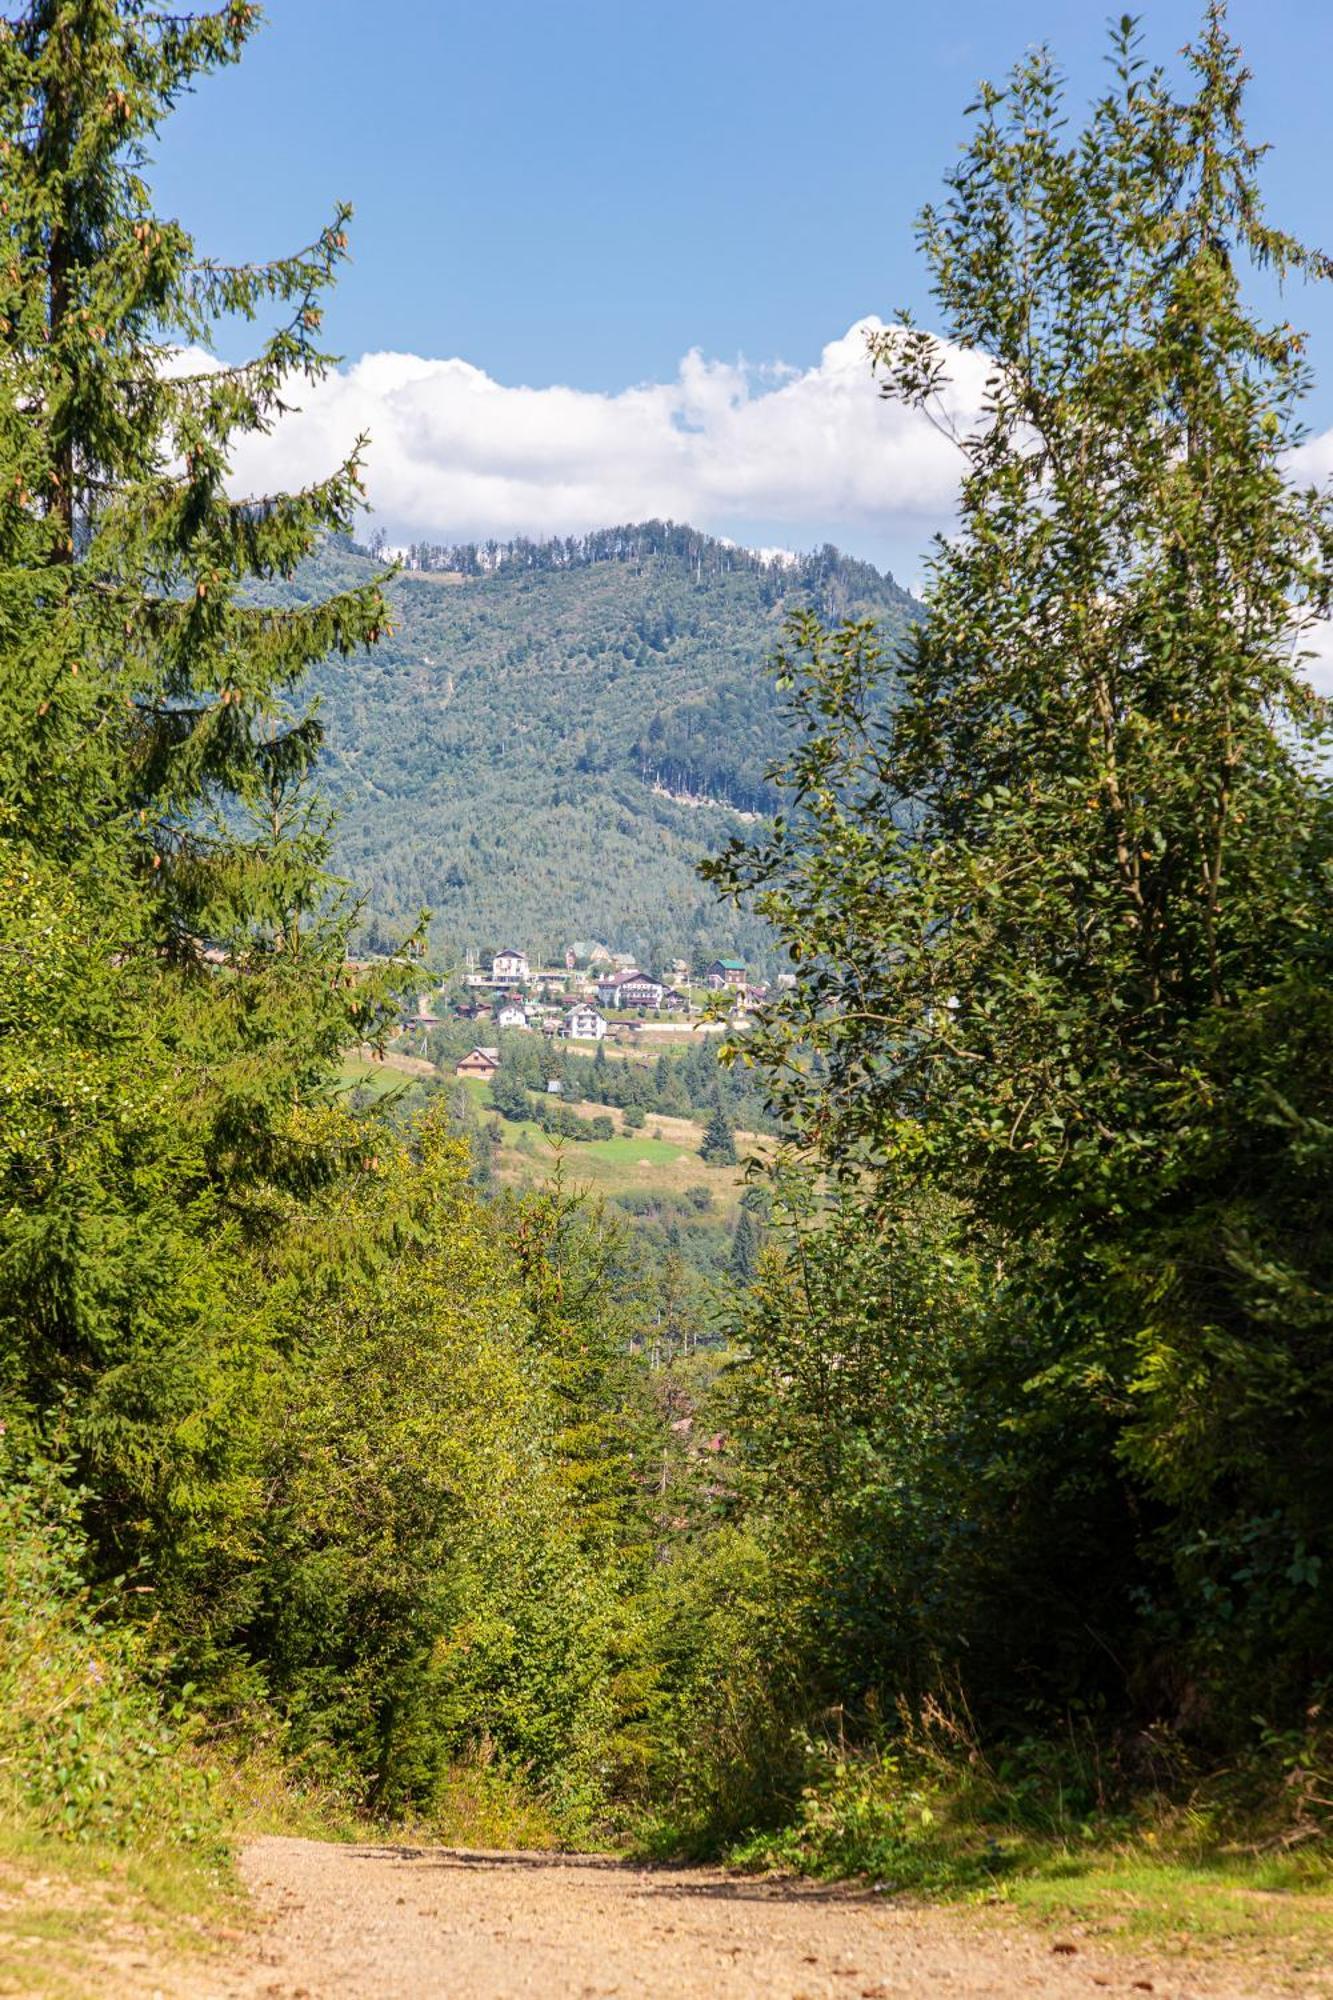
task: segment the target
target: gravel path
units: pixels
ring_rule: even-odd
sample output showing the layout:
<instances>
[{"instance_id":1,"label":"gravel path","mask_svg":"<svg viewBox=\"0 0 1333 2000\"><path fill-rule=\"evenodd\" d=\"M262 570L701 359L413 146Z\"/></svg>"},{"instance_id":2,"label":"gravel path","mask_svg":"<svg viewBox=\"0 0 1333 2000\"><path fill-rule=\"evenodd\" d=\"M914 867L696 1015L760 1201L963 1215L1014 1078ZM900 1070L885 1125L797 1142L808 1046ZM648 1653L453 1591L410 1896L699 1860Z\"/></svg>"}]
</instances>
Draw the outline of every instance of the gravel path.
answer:
<instances>
[{"instance_id":1,"label":"gravel path","mask_svg":"<svg viewBox=\"0 0 1333 2000\"><path fill-rule=\"evenodd\" d=\"M1281 1990L1243 1974L1101 1952L1083 1941L1036 1934L996 1913L905 1908L863 1891L767 1882L716 1871L642 1867L604 1858L338 1845L267 1837L247 1848L241 1865L261 1919L257 1939L236 1943L231 1959L133 1989L169 2000L547 2000L891 2000L950 1994L966 2000L1154 1994L1161 2000L1264 2000Z\"/></svg>"}]
</instances>

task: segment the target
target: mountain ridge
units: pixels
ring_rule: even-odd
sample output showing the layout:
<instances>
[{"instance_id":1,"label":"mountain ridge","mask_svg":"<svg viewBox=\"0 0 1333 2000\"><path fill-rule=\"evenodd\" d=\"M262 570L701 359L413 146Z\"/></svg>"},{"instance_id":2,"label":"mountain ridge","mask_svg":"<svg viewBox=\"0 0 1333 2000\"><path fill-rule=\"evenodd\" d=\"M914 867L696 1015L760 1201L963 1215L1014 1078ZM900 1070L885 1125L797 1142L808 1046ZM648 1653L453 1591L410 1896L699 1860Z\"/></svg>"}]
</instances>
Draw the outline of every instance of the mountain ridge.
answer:
<instances>
[{"instance_id":1,"label":"mountain ridge","mask_svg":"<svg viewBox=\"0 0 1333 2000\"><path fill-rule=\"evenodd\" d=\"M777 799L765 775L786 734L770 666L785 615L807 604L827 618L874 616L893 641L919 612L915 601L890 577L829 547L781 562L669 522L647 522L545 541L413 544L389 588L395 628L366 659L325 661L309 678L325 719L324 785L338 812L334 862L365 897L364 943L384 945L426 905L433 909L432 948L444 958L507 940L545 958L575 937L597 937L650 963L741 948L759 964L772 963L772 944L760 920L722 908L695 876L696 862L746 819L772 811ZM368 579L382 567L378 546L329 543L281 594L297 600Z\"/></svg>"}]
</instances>

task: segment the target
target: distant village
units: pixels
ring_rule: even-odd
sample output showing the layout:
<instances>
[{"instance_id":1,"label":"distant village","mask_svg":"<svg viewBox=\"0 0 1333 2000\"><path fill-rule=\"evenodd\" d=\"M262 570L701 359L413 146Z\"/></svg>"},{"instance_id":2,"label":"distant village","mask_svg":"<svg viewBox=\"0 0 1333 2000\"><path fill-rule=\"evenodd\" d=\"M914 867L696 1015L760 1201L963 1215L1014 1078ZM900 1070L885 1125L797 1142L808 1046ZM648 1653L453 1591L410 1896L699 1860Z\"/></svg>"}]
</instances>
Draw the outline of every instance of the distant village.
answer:
<instances>
[{"instance_id":1,"label":"distant village","mask_svg":"<svg viewBox=\"0 0 1333 2000\"><path fill-rule=\"evenodd\" d=\"M716 958L695 973L684 959L673 960L660 977L640 970L632 955L617 953L597 941L582 940L568 946L562 966L535 966L525 951L512 946L469 958L452 1001L431 1003L428 995L419 996L417 1011L404 1017L404 1029L429 1029L450 1020L592 1044L611 1036L619 1039L743 1028L771 990L766 982L752 982L744 959L728 956ZM488 1078L502 1066L499 1046L481 1041L454 1066L459 1077ZM790 974L778 976L779 987L795 983Z\"/></svg>"}]
</instances>

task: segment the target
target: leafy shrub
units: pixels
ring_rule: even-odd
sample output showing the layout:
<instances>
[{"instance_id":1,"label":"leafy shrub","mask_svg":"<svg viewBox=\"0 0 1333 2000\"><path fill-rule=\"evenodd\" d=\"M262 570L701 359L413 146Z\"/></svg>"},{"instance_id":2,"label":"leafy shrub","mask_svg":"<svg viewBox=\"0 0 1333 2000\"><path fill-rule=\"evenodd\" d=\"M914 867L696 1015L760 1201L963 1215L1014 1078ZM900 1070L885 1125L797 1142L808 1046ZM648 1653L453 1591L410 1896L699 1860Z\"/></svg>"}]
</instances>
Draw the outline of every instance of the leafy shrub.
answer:
<instances>
[{"instance_id":1,"label":"leafy shrub","mask_svg":"<svg viewBox=\"0 0 1333 2000\"><path fill-rule=\"evenodd\" d=\"M159 1692L160 1670L142 1631L122 1618L106 1624L99 1613L116 1606L94 1606L78 1572L84 1549L74 1501L55 1475L40 1470L21 1478L0 1461L0 1806L37 1826L72 1839L137 1845L158 1840L207 1848L220 1843L221 1831L202 1768L185 1753L191 1736L188 1687L173 1702Z\"/></svg>"},{"instance_id":2,"label":"leafy shrub","mask_svg":"<svg viewBox=\"0 0 1333 2000\"><path fill-rule=\"evenodd\" d=\"M457 1761L477 1761L543 1799L569 1828L585 1824L601 1796L597 1746L609 1728L608 1655L615 1582L581 1550L553 1470L558 1417L531 1350L531 1323L490 1215L469 1188L466 1151L429 1117L414 1130L414 1149L386 1156L354 1232L364 1244L394 1245L391 1259L309 1292L296 1280L284 1309L303 1337L273 1408L266 1469L273 1501L265 1526L264 1605L251 1636L302 1778L356 1790L362 1803L385 1815L429 1814Z\"/></svg>"},{"instance_id":3,"label":"leafy shrub","mask_svg":"<svg viewBox=\"0 0 1333 2000\"><path fill-rule=\"evenodd\" d=\"M840 1755L833 1745L808 1737L801 1741L809 1772L793 1821L778 1833L761 1835L735 1849L734 1860L832 1878L871 1875L889 1888L940 1889L991 1871L1001 1855L997 1843L983 1839L969 1852L940 1821L945 1808L939 1788L920 1762L887 1748L850 1756Z\"/></svg>"},{"instance_id":4,"label":"leafy shrub","mask_svg":"<svg viewBox=\"0 0 1333 2000\"><path fill-rule=\"evenodd\" d=\"M809 1636L800 1629L800 1613L771 1552L743 1530L727 1528L681 1551L659 1576L650 1615L648 1649L656 1668L645 1716L645 1772L651 1801L647 1844L660 1850L705 1854L759 1826L779 1825L799 1797L804 1767L798 1729L809 1695L803 1664Z\"/></svg>"}]
</instances>

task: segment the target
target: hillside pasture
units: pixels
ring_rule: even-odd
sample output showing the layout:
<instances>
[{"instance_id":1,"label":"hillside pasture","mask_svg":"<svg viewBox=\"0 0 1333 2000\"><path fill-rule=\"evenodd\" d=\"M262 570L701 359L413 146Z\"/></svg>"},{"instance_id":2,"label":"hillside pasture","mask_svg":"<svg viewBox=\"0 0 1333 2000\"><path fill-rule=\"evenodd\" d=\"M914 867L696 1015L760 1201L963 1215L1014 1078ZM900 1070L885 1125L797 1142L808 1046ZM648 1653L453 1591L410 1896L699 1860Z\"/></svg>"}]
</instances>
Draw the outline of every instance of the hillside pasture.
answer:
<instances>
[{"instance_id":1,"label":"hillside pasture","mask_svg":"<svg viewBox=\"0 0 1333 2000\"><path fill-rule=\"evenodd\" d=\"M512 1186L535 1185L548 1178L560 1158L568 1181L609 1199L630 1191L681 1197L702 1186L711 1193L717 1220L733 1225L745 1184L745 1169L711 1167L698 1156L704 1125L690 1118L650 1115L639 1131L626 1130L623 1111L585 1101L568 1107L580 1118L610 1117L617 1133L609 1140L555 1142L533 1119L517 1122L502 1118L490 1108L488 1086L477 1079L463 1082L484 1120L498 1119L502 1140L493 1157L493 1171L500 1182ZM737 1133L737 1149L743 1159L772 1145L760 1135Z\"/></svg>"}]
</instances>

